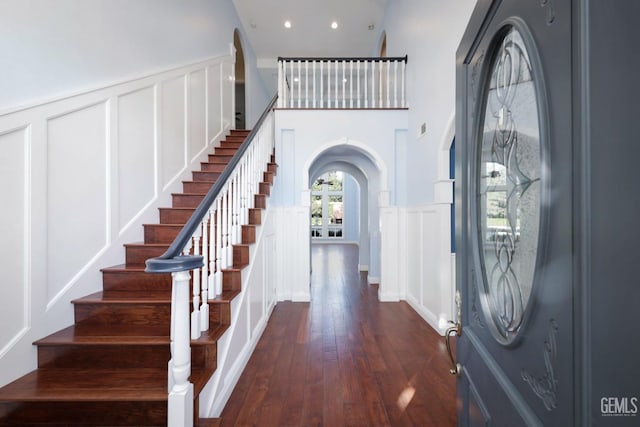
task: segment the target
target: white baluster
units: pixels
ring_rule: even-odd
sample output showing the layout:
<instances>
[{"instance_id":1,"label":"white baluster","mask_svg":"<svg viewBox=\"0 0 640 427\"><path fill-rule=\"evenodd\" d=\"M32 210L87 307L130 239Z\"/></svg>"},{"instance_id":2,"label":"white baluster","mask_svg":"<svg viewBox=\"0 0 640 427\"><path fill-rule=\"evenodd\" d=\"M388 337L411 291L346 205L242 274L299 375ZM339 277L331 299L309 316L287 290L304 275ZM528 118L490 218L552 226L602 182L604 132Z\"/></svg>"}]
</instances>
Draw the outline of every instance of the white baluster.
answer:
<instances>
[{"instance_id":1,"label":"white baluster","mask_svg":"<svg viewBox=\"0 0 640 427\"><path fill-rule=\"evenodd\" d=\"M364 108L369 108L368 91L368 61L365 61L364 64Z\"/></svg>"},{"instance_id":2,"label":"white baluster","mask_svg":"<svg viewBox=\"0 0 640 427\"><path fill-rule=\"evenodd\" d=\"M227 234L228 232L226 247L225 245L226 255L226 268L230 268L233 264L232 257L232 250L234 230L233 229L233 188L231 183L227 188L227 218Z\"/></svg>"},{"instance_id":3,"label":"white baluster","mask_svg":"<svg viewBox=\"0 0 640 427\"><path fill-rule=\"evenodd\" d=\"M323 65L323 61L320 61L320 68L319 72L320 76L320 108L324 108L324 82Z\"/></svg>"},{"instance_id":4,"label":"white baluster","mask_svg":"<svg viewBox=\"0 0 640 427\"><path fill-rule=\"evenodd\" d=\"M361 88L360 83L361 85L360 71L360 67L361 61L358 60L356 64L357 85L357 108L361 108Z\"/></svg>"},{"instance_id":5,"label":"white baluster","mask_svg":"<svg viewBox=\"0 0 640 427\"><path fill-rule=\"evenodd\" d=\"M291 86L289 92L290 90L290 108L294 108L294 97L295 89L294 72L293 65L294 67L294 62L292 59L290 62L289 60L290 66L290 76L291 76L290 80L290 84Z\"/></svg>"},{"instance_id":6,"label":"white baluster","mask_svg":"<svg viewBox=\"0 0 640 427\"><path fill-rule=\"evenodd\" d=\"M301 92L302 88L301 77L301 62L299 59L297 62L297 80L298 78L297 85L298 89L297 96L297 109L301 108L301 100L302 96Z\"/></svg>"},{"instance_id":7,"label":"white baluster","mask_svg":"<svg viewBox=\"0 0 640 427\"><path fill-rule=\"evenodd\" d=\"M342 108L346 108L346 61L342 61Z\"/></svg>"},{"instance_id":8,"label":"white baluster","mask_svg":"<svg viewBox=\"0 0 640 427\"><path fill-rule=\"evenodd\" d=\"M316 100L317 96L316 87L316 62L315 59L312 63L313 77L313 103L312 103L314 110L316 107Z\"/></svg>"},{"instance_id":9,"label":"white baluster","mask_svg":"<svg viewBox=\"0 0 640 427\"><path fill-rule=\"evenodd\" d=\"M200 331L207 331L209 326L209 307L208 303L209 287L209 277L210 255L209 241L210 215L210 209L206 214L203 220L202 237L202 254L203 258L202 277L202 299L200 309Z\"/></svg>"},{"instance_id":10,"label":"white baluster","mask_svg":"<svg viewBox=\"0 0 640 427\"><path fill-rule=\"evenodd\" d=\"M169 377L173 379L168 398L168 427L184 427L193 425L193 407L194 397L193 385L188 381L191 373L191 356L189 326L189 285L190 275L188 271L172 272L173 284L172 317L171 321L174 334L171 345L172 351Z\"/></svg>"},{"instance_id":11,"label":"white baluster","mask_svg":"<svg viewBox=\"0 0 640 427\"><path fill-rule=\"evenodd\" d=\"M192 295L193 310L191 314L191 339L197 339L200 335L200 295L201 291L200 284L200 269L194 269L192 275L193 288ZM193 255L200 255L200 238L202 227L202 222L196 230L192 238L193 240Z\"/></svg>"},{"instance_id":12,"label":"white baluster","mask_svg":"<svg viewBox=\"0 0 640 427\"><path fill-rule=\"evenodd\" d=\"M334 102L334 107L337 108L339 107L339 93L338 95L339 87L339 82L338 78L339 64L337 60L335 62L335 81Z\"/></svg>"},{"instance_id":13,"label":"white baluster","mask_svg":"<svg viewBox=\"0 0 640 427\"><path fill-rule=\"evenodd\" d=\"M405 108L407 107L406 103L405 90L405 82L406 74L405 76L406 68L406 62L403 60L401 63L401 77L402 81L401 90L401 105L404 109Z\"/></svg>"},{"instance_id":14,"label":"white baluster","mask_svg":"<svg viewBox=\"0 0 640 427\"><path fill-rule=\"evenodd\" d=\"M394 76L393 80L394 94L394 108L397 108L398 106L397 88L398 82L398 62L396 59L394 62Z\"/></svg>"},{"instance_id":15,"label":"white baluster","mask_svg":"<svg viewBox=\"0 0 640 427\"><path fill-rule=\"evenodd\" d=\"M371 82L372 86L371 91L371 108L376 108L376 103L377 99L376 92L376 74L375 69L376 61L372 59L371 68L372 66L371 78Z\"/></svg>"},{"instance_id":16,"label":"white baluster","mask_svg":"<svg viewBox=\"0 0 640 427\"><path fill-rule=\"evenodd\" d=\"M379 80L378 92L379 100L379 104L378 104L380 108L384 108L384 104L383 85L383 76L384 62L381 61L379 64L379 72L378 76Z\"/></svg>"},{"instance_id":17,"label":"white baluster","mask_svg":"<svg viewBox=\"0 0 640 427\"><path fill-rule=\"evenodd\" d=\"M220 194L216 200L215 220L216 218L216 257L215 280L215 292L212 298L214 298L222 293L222 257L223 251L222 216L222 197Z\"/></svg>"},{"instance_id":18,"label":"white baluster","mask_svg":"<svg viewBox=\"0 0 640 427\"><path fill-rule=\"evenodd\" d=\"M277 104L278 108L282 108L282 101L284 97L283 87L282 80L283 76L282 69L282 62L280 59L278 62L278 100Z\"/></svg>"},{"instance_id":19,"label":"white baluster","mask_svg":"<svg viewBox=\"0 0 640 427\"><path fill-rule=\"evenodd\" d=\"M309 101L308 85L309 77L309 61L305 59L305 108L309 108Z\"/></svg>"},{"instance_id":20,"label":"white baluster","mask_svg":"<svg viewBox=\"0 0 640 427\"><path fill-rule=\"evenodd\" d=\"M353 108L353 60L350 61L349 80L349 108Z\"/></svg>"},{"instance_id":21,"label":"white baluster","mask_svg":"<svg viewBox=\"0 0 640 427\"><path fill-rule=\"evenodd\" d=\"M384 67L385 65L385 69L386 89L386 108L388 108L391 106L390 97L390 71L389 62L385 62Z\"/></svg>"}]
</instances>

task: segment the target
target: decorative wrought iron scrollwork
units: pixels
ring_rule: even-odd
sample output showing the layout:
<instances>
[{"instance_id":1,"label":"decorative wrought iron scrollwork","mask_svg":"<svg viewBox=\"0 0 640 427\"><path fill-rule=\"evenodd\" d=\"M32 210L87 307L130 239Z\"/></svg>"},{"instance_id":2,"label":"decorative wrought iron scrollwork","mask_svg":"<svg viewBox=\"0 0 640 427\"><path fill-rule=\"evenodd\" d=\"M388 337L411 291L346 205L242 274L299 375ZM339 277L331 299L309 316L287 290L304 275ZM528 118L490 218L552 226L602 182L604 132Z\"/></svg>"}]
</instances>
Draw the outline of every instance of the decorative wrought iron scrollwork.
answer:
<instances>
[{"instance_id":1,"label":"decorative wrought iron scrollwork","mask_svg":"<svg viewBox=\"0 0 640 427\"><path fill-rule=\"evenodd\" d=\"M549 26L553 24L555 20L555 9L554 9L552 0L540 0L540 6L546 9L546 22Z\"/></svg>"},{"instance_id":2,"label":"decorative wrought iron scrollwork","mask_svg":"<svg viewBox=\"0 0 640 427\"><path fill-rule=\"evenodd\" d=\"M537 108L531 65L521 34L512 27L505 35L494 59L490 77L484 121L484 132L480 159L479 220L481 235L480 242L485 278L485 290L492 318L499 334L508 341L514 338L521 326L532 286L538 236L540 204L539 193L532 195L526 194L534 184L540 180L541 165ZM524 247L521 241L523 230L525 235Z\"/></svg>"},{"instance_id":3,"label":"decorative wrought iron scrollwork","mask_svg":"<svg viewBox=\"0 0 640 427\"><path fill-rule=\"evenodd\" d=\"M556 337L558 329L558 324L554 319L550 319L549 324L548 336L546 341L544 341L544 348L543 353L545 370L543 376L536 377L523 368L521 375L523 379L531 388L535 395L541 399L546 409L550 411L556 408L558 403L557 394L558 380L555 373L555 364L557 353L557 344Z\"/></svg>"},{"instance_id":4,"label":"decorative wrought iron scrollwork","mask_svg":"<svg viewBox=\"0 0 640 427\"><path fill-rule=\"evenodd\" d=\"M471 311L472 317L477 325L481 328L486 327L479 312L477 304L478 292L477 284L477 280L475 276L475 269L471 269Z\"/></svg>"}]
</instances>

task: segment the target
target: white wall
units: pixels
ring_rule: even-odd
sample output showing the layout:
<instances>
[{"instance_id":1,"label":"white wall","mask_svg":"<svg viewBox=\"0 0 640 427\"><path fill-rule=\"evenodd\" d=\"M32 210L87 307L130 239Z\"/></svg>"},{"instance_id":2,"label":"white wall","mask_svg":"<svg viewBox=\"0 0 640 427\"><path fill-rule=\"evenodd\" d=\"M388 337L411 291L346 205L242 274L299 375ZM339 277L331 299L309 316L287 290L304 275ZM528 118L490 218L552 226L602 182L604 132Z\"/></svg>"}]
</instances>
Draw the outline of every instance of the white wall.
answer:
<instances>
[{"instance_id":1,"label":"white wall","mask_svg":"<svg viewBox=\"0 0 640 427\"><path fill-rule=\"evenodd\" d=\"M59 97L101 87L229 53L229 47L233 42L233 30L241 25L231 2L219 0L132 0L2 0L0 7L0 55L3 65L0 69L0 112L20 106L28 106ZM249 112L253 123L266 104L266 95L255 66L255 57L250 46L244 43L251 96Z\"/></svg>"},{"instance_id":2,"label":"white wall","mask_svg":"<svg viewBox=\"0 0 640 427\"><path fill-rule=\"evenodd\" d=\"M406 147L402 147L408 183L420 182L426 185L411 185L411 191L397 193L396 203L400 205L418 205L434 202L433 183L438 179L437 174L438 147L446 136L454 111L455 103L455 53L476 0L459 0L451 1L429 0L395 0L389 3L383 23L379 28L380 32L385 31L387 39L387 56L401 56L408 55L407 74L407 98L409 107L408 128ZM422 123L426 123L426 134L418 138L417 133ZM371 51L376 57L379 53L379 47L375 46Z\"/></svg>"}]
</instances>

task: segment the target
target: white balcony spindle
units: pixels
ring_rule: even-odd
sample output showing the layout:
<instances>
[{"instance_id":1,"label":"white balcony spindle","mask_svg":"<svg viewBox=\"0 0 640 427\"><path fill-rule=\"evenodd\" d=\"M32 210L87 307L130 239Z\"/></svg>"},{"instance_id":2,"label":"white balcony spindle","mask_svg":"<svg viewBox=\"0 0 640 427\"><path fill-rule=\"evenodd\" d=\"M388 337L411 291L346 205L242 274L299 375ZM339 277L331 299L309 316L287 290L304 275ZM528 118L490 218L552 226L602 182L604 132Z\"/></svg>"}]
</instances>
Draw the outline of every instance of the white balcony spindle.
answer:
<instances>
[{"instance_id":1,"label":"white balcony spindle","mask_svg":"<svg viewBox=\"0 0 640 427\"><path fill-rule=\"evenodd\" d=\"M365 61L364 64L364 108L369 108L368 91L368 61Z\"/></svg>"},{"instance_id":2,"label":"white balcony spindle","mask_svg":"<svg viewBox=\"0 0 640 427\"><path fill-rule=\"evenodd\" d=\"M407 107L406 103L405 82L406 74L405 76L406 68L406 61L402 61L401 64L401 78L402 82L401 87L401 105L404 109L405 108Z\"/></svg>"},{"instance_id":3,"label":"white balcony spindle","mask_svg":"<svg viewBox=\"0 0 640 427\"><path fill-rule=\"evenodd\" d=\"M290 96L290 103L289 108L294 108L295 87L294 75L294 71L293 67L294 65L294 61L289 61L290 77L290 90L289 88Z\"/></svg>"},{"instance_id":4,"label":"white balcony spindle","mask_svg":"<svg viewBox=\"0 0 640 427\"><path fill-rule=\"evenodd\" d=\"M316 86L316 63L315 59L312 63L313 81L313 89L312 87L313 95L313 100L312 104L314 109L316 108L316 101L317 97Z\"/></svg>"},{"instance_id":5,"label":"white balcony spindle","mask_svg":"<svg viewBox=\"0 0 640 427\"><path fill-rule=\"evenodd\" d=\"M398 107L397 87L398 79L398 61L396 60L392 63L394 63L394 75L393 80L394 96L394 100L393 104L394 108Z\"/></svg>"},{"instance_id":6,"label":"white balcony spindle","mask_svg":"<svg viewBox=\"0 0 640 427\"><path fill-rule=\"evenodd\" d=\"M361 61L357 61L356 64L357 85L357 108L361 108L361 84L360 71L360 67Z\"/></svg>"},{"instance_id":7,"label":"white balcony spindle","mask_svg":"<svg viewBox=\"0 0 640 427\"><path fill-rule=\"evenodd\" d=\"M324 61L320 61L320 68L319 72L320 78L320 108L324 108L324 82L323 65Z\"/></svg>"},{"instance_id":8,"label":"white balcony spindle","mask_svg":"<svg viewBox=\"0 0 640 427\"><path fill-rule=\"evenodd\" d=\"M345 108L346 106L346 62L342 60L342 108Z\"/></svg>"},{"instance_id":9,"label":"white balcony spindle","mask_svg":"<svg viewBox=\"0 0 640 427\"><path fill-rule=\"evenodd\" d=\"M335 62L335 82L334 87L335 85L334 98L334 108L339 108L339 64L337 60Z\"/></svg>"},{"instance_id":10,"label":"white balcony spindle","mask_svg":"<svg viewBox=\"0 0 640 427\"><path fill-rule=\"evenodd\" d=\"M353 108L353 60L350 61L349 76L349 108Z\"/></svg>"},{"instance_id":11,"label":"white balcony spindle","mask_svg":"<svg viewBox=\"0 0 640 427\"><path fill-rule=\"evenodd\" d=\"M305 79L304 77L305 85L305 108L309 108L309 84L308 86L309 80L309 61L305 59Z\"/></svg>"},{"instance_id":12,"label":"white balcony spindle","mask_svg":"<svg viewBox=\"0 0 640 427\"><path fill-rule=\"evenodd\" d=\"M389 62L385 62L384 66L385 72L384 79L385 77L386 102L385 107L387 108L391 107L390 96L390 79L391 75L390 71Z\"/></svg>"},{"instance_id":13,"label":"white balcony spindle","mask_svg":"<svg viewBox=\"0 0 640 427\"><path fill-rule=\"evenodd\" d=\"M378 65L378 105L380 108L384 108L384 88L382 85L382 76L384 68L384 62L380 61Z\"/></svg>"}]
</instances>

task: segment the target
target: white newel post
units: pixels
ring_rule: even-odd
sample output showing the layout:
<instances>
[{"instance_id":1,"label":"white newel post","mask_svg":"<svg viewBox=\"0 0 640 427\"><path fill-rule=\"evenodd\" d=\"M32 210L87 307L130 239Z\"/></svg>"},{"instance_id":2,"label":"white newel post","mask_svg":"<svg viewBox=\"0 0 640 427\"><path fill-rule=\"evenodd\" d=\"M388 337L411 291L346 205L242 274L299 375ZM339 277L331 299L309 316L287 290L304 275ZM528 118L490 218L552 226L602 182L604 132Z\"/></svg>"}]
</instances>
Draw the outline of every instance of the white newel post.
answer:
<instances>
[{"instance_id":1,"label":"white newel post","mask_svg":"<svg viewBox=\"0 0 640 427\"><path fill-rule=\"evenodd\" d=\"M188 271L172 272L173 282L172 316L173 334L171 346L172 354L169 376L174 381L168 396L168 427L193 427L193 410L194 394L193 385L188 381L191 373L191 357L189 323L189 287L190 275Z\"/></svg>"}]
</instances>

